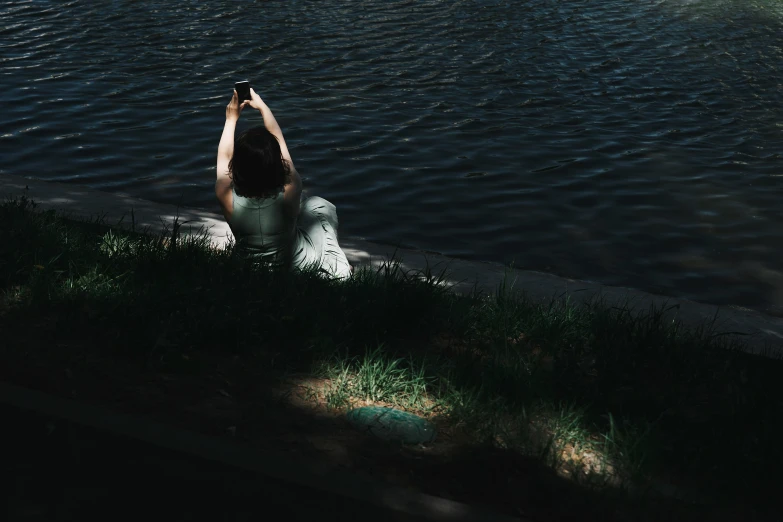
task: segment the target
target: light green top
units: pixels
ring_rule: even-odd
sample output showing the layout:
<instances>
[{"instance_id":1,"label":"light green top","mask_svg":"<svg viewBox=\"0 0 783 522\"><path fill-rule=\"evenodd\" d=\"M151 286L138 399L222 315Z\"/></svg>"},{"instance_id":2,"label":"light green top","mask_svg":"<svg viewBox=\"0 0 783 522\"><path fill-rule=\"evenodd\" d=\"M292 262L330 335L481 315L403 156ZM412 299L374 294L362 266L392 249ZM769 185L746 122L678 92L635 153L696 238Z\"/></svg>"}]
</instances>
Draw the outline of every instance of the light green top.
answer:
<instances>
[{"instance_id":1,"label":"light green top","mask_svg":"<svg viewBox=\"0 0 783 522\"><path fill-rule=\"evenodd\" d=\"M233 189L233 208L228 223L233 233L240 251L268 263L302 269L314 266L320 271L333 277L346 278L351 276L351 267L338 242L337 234L338 220L335 205L320 197L310 197L300 205L300 216L292 217L284 209L284 191L282 187L275 196L255 199L240 196Z\"/></svg>"},{"instance_id":2,"label":"light green top","mask_svg":"<svg viewBox=\"0 0 783 522\"><path fill-rule=\"evenodd\" d=\"M233 189L233 207L231 216L228 222L240 249L258 259L275 264L285 263L285 253L292 254L299 231L296 226L296 218L289 215L284 208L284 192L281 186L279 191L275 196L263 198L247 198L239 195Z\"/></svg>"}]
</instances>

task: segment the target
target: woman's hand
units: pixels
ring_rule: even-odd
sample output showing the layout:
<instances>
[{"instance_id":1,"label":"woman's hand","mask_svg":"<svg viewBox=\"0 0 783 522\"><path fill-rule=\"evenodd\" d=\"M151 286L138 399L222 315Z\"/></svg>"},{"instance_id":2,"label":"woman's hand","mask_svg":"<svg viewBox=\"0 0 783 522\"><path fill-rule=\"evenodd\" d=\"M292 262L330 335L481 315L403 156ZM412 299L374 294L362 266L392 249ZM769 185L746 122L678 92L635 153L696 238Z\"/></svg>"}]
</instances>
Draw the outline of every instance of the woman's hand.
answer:
<instances>
[{"instance_id":1,"label":"woman's hand","mask_svg":"<svg viewBox=\"0 0 783 522\"><path fill-rule=\"evenodd\" d=\"M258 94L251 88L250 93L251 99L243 103L245 103L253 108L258 110L262 110L264 103Z\"/></svg>"},{"instance_id":2,"label":"woman's hand","mask_svg":"<svg viewBox=\"0 0 783 522\"><path fill-rule=\"evenodd\" d=\"M232 99L226 107L226 119L228 120L237 121L243 108L247 105L250 104L250 100L243 101L241 104L238 101L238 95L235 89L233 93Z\"/></svg>"}]
</instances>

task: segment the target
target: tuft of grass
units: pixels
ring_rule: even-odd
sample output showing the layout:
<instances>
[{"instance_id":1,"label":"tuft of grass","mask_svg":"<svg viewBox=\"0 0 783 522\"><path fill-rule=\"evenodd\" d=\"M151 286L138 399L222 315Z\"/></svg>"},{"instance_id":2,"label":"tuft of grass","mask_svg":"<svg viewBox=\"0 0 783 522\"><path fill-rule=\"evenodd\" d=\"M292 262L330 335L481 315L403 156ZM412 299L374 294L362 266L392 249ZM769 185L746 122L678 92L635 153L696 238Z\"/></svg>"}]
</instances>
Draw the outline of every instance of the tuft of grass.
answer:
<instances>
[{"instance_id":1,"label":"tuft of grass","mask_svg":"<svg viewBox=\"0 0 783 522\"><path fill-rule=\"evenodd\" d=\"M317 374L330 380L331 386L326 395L327 405L331 408L341 408L349 405L354 400L376 403L386 403L410 409L419 409L424 408L432 378L428 377L425 364L419 363L414 360L389 357L385 352L385 348L382 344L372 350L367 350L363 357L345 357L340 354L318 364Z\"/></svg>"}]
</instances>

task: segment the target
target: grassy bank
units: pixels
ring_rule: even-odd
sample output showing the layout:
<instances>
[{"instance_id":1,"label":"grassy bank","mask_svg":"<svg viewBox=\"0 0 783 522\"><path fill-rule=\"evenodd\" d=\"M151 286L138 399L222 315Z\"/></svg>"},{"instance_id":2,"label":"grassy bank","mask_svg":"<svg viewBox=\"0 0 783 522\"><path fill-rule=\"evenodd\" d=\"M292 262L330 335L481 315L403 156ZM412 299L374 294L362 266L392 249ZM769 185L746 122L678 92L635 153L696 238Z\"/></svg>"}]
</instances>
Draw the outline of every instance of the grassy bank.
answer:
<instances>
[{"instance_id":1,"label":"grassy bank","mask_svg":"<svg viewBox=\"0 0 783 522\"><path fill-rule=\"evenodd\" d=\"M524 456L595 493L608 505L640 510L638 520L666 506L667 518L691 519L695 510L709 508L719 515L751 507L765 512L779 485L778 465L783 459L777 436L783 427L780 396L783 391L782 362L750 355L708 327L687 331L657 308L638 313L596 302L578 306L557 300L547 303L530 302L521 290L502 286L493 294L456 295L442 284L446 274L406 272L394 258L379 268L360 267L351 281L328 281L313 273L289 273L256 265L241 258L234 249L210 250L206 237L178 236L176 229L167 237L124 231L101 224L67 221L50 212L40 213L23 197L0 206L0 356L9 376L11 365L59 365L70 372L86 361L116 361L140 371L199 378L212 375L216 361L232 361L252 370L258 387L295 388L303 398L335 413L365 403L390 404L430 417L446 435L477 448Z\"/></svg>"}]
</instances>

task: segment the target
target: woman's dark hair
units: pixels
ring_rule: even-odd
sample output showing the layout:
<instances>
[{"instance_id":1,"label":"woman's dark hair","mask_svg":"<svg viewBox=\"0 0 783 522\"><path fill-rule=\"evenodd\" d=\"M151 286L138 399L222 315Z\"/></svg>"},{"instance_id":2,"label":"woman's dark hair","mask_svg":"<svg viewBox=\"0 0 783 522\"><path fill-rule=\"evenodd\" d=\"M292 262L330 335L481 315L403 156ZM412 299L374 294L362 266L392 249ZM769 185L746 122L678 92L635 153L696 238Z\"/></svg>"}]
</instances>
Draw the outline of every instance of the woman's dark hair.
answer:
<instances>
[{"instance_id":1,"label":"woman's dark hair","mask_svg":"<svg viewBox=\"0 0 783 522\"><path fill-rule=\"evenodd\" d=\"M257 198L269 196L277 193L281 187L289 183L291 178L291 167L289 162L282 158L281 148L276 137L263 126L248 129L235 140L233 156L229 163L229 175L233 181L236 192L242 197Z\"/></svg>"}]
</instances>

